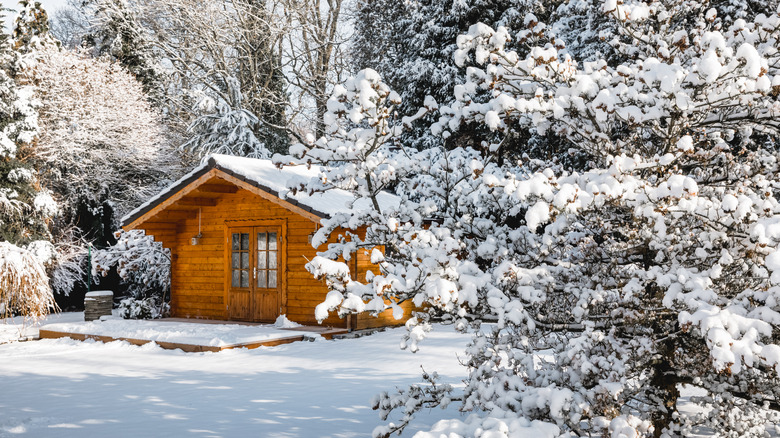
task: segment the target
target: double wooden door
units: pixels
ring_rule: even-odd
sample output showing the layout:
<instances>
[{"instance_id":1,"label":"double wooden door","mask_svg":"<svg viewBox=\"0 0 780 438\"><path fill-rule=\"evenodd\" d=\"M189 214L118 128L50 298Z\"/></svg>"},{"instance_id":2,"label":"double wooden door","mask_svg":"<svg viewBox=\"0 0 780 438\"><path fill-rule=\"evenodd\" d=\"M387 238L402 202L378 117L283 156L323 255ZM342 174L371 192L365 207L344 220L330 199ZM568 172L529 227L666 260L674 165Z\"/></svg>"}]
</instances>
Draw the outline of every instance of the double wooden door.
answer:
<instances>
[{"instance_id":1,"label":"double wooden door","mask_svg":"<svg viewBox=\"0 0 780 438\"><path fill-rule=\"evenodd\" d=\"M282 243L281 227L251 227L229 228L228 241L230 248L228 279L228 313L231 320L273 322L280 315L282 302L283 272Z\"/></svg>"}]
</instances>

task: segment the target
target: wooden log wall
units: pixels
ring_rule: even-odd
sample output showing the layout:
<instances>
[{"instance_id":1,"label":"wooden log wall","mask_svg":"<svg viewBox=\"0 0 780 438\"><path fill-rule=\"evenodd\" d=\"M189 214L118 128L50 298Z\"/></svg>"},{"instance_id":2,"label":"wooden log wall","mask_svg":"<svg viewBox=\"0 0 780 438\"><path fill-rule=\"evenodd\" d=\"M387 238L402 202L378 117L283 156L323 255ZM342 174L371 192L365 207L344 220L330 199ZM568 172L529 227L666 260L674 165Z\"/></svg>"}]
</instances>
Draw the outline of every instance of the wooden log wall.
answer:
<instances>
[{"instance_id":1,"label":"wooden log wall","mask_svg":"<svg viewBox=\"0 0 780 438\"><path fill-rule=\"evenodd\" d=\"M305 269L304 265L316 255L308 240L310 235L318 227L312 220L292 212L278 204L262 198L246 190L239 190L234 193L221 193L216 202L201 207L200 225L202 237L198 245L191 245L190 239L198 233L199 220L196 213L174 222L165 218L165 210L160 214L160 218L152 218L140 226L172 252L172 286L171 301L172 315L178 317L214 319L228 319L226 300L226 227L235 224L245 225L250 221L271 219L285 221L287 229L285 248L287 254L281 254L286 260L286 285L287 291L282 311L290 320L307 325L315 325L314 308L324 300L327 292L324 280L317 280ZM323 322L322 326L339 327L348 327L348 322L353 330L403 324L411 315L412 303L404 303L405 317L401 320L395 320L390 309L375 317L366 313L354 316L349 322L333 314ZM357 255L358 279L363 282L368 269L378 273L378 268L370 263L370 250L359 250Z\"/></svg>"}]
</instances>

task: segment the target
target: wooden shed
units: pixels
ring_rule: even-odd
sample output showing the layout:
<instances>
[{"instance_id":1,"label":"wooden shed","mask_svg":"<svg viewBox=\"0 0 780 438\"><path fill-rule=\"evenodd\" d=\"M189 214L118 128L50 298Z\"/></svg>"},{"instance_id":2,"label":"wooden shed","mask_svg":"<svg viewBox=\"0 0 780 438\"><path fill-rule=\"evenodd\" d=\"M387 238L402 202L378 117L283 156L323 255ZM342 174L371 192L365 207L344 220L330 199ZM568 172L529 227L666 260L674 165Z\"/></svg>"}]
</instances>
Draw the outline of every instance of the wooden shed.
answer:
<instances>
[{"instance_id":1,"label":"wooden shed","mask_svg":"<svg viewBox=\"0 0 780 438\"><path fill-rule=\"evenodd\" d=\"M325 299L327 288L324 281L315 279L305 268L305 264L317 254L310 241L323 219L346 208L353 198L349 192L337 190L311 195L300 193L282 199L279 193L284 193L288 184L311 179L318 171L302 166L287 166L279 170L270 161L213 154L207 161L123 218L122 225L125 230L141 229L171 251L171 312L176 317L262 322L272 322L283 313L291 321L307 325L315 325L314 308ZM389 310L376 317L365 313L344 319L332 315L322 323L327 326L358 329L401 324L411 315L411 305L407 303L403 320L395 320ZM369 252L360 250L350 263L355 276L362 279L371 267ZM381 196L380 201L387 204L398 203L397 197L388 193Z\"/></svg>"}]
</instances>

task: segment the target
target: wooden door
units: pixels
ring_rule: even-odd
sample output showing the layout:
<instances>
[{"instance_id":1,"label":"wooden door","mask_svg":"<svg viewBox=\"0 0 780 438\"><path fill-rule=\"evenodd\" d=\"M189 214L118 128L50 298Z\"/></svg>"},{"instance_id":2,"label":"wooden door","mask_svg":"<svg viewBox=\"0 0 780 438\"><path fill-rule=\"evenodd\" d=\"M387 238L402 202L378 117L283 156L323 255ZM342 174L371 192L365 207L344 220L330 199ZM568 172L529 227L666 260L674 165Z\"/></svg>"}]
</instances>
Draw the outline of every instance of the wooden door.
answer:
<instances>
[{"instance_id":1,"label":"wooden door","mask_svg":"<svg viewBox=\"0 0 780 438\"><path fill-rule=\"evenodd\" d=\"M253 272L252 256L253 252L252 238L253 234L253 228L231 228L230 233L230 248L228 290L228 307L229 319L250 321L252 317Z\"/></svg>"},{"instance_id":2,"label":"wooden door","mask_svg":"<svg viewBox=\"0 0 780 438\"><path fill-rule=\"evenodd\" d=\"M274 322L280 313L282 279L281 274L281 235L279 227L256 227L254 231L255 243L255 257L254 264L255 270L254 313L253 317L255 321Z\"/></svg>"},{"instance_id":3,"label":"wooden door","mask_svg":"<svg viewBox=\"0 0 780 438\"><path fill-rule=\"evenodd\" d=\"M273 322L280 314L283 278L282 242L283 238L280 227L243 227L228 229L230 250L228 288L228 315L231 320L240 320L264 322Z\"/></svg>"}]
</instances>

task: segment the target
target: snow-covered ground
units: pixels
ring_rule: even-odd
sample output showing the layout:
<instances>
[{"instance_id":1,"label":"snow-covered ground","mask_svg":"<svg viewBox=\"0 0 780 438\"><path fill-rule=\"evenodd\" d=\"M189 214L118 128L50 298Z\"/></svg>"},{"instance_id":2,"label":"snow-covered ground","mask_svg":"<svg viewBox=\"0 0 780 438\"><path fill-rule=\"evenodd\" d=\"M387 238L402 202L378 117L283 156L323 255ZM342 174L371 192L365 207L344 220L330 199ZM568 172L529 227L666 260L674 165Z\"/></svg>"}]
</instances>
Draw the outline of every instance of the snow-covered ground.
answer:
<instances>
[{"instance_id":1,"label":"snow-covered ground","mask_svg":"<svg viewBox=\"0 0 780 438\"><path fill-rule=\"evenodd\" d=\"M138 347L122 342L105 343L64 339L6 343L0 346L0 437L82 437L101 436L124 437L367 437L380 421L376 412L370 410L370 399L379 392L418 381L422 365L427 370L437 370L446 381L458 383L466 373L457 358L468 339L447 327L438 327L416 355L398 348L403 329L396 329L357 339L295 343L271 348L229 350L217 353L184 353L179 350L164 350L153 344ZM429 410L403 436L410 436L420 428L428 428L439 419L458 414L453 411ZM76 321L82 318L81 312L52 316L46 323ZM0 323L0 340L11 326Z\"/></svg>"},{"instance_id":2,"label":"snow-covered ground","mask_svg":"<svg viewBox=\"0 0 780 438\"><path fill-rule=\"evenodd\" d=\"M55 314L48 315L46 319L37 324L33 324L30 322L25 322L24 318L20 317L5 319L0 318L0 345L5 343L17 341L21 339L33 338L37 338L39 329L41 325L53 323L65 323L84 322L84 312L64 312ZM2 358L0 355L0 364Z\"/></svg>"}]
</instances>

